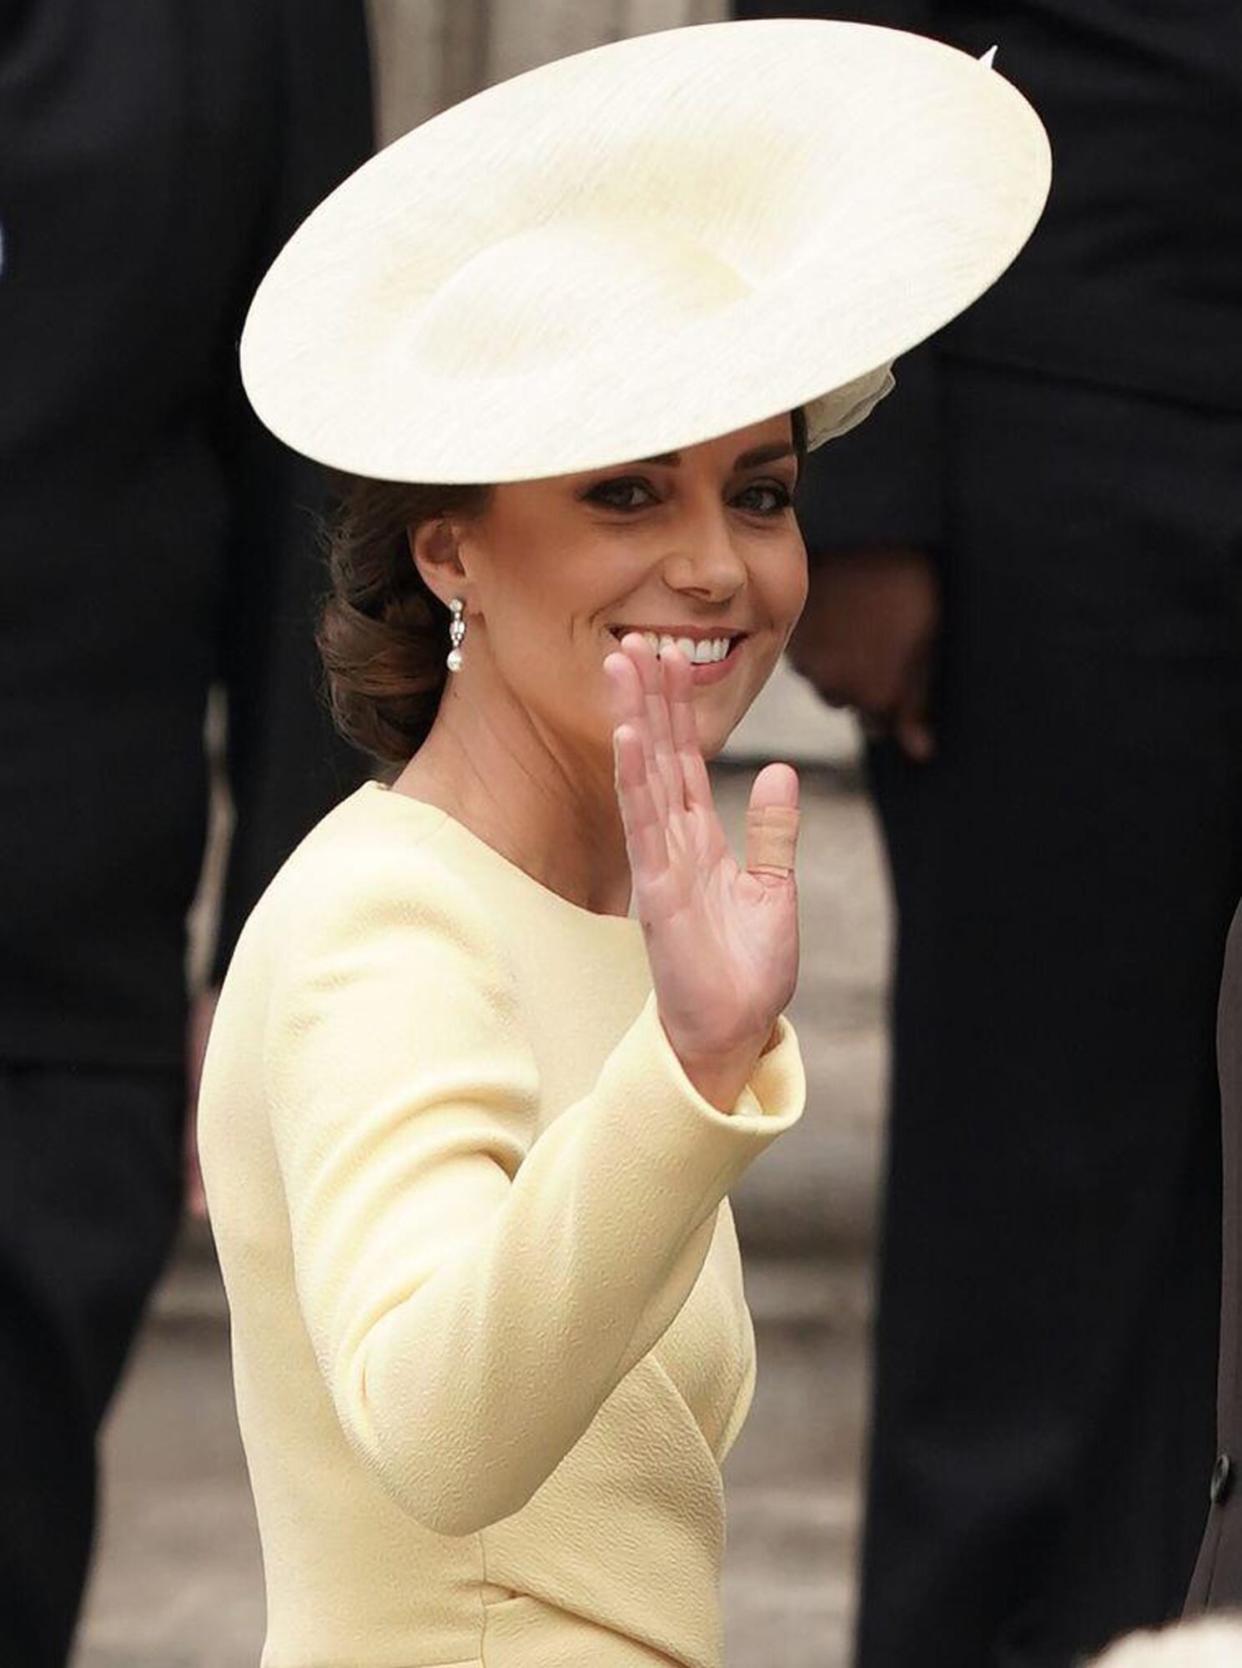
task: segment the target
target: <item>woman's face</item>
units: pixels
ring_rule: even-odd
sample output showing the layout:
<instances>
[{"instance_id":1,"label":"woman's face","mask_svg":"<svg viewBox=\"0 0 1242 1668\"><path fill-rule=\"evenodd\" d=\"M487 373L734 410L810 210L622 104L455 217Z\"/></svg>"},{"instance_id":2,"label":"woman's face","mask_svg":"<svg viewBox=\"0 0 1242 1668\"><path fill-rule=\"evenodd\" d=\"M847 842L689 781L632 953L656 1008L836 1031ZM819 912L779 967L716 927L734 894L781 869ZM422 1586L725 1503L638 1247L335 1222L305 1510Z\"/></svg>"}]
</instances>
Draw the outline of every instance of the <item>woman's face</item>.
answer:
<instances>
[{"instance_id":1,"label":"woman's face","mask_svg":"<svg viewBox=\"0 0 1242 1668\"><path fill-rule=\"evenodd\" d=\"M624 629L713 643L729 639L728 655L693 672L700 744L707 758L717 753L773 671L807 598L806 552L791 503L798 468L789 416L780 416L673 454L610 468L493 487L485 511L462 530L462 557L472 584L462 683L472 671L509 689L534 721L579 748L611 750L612 721L603 664Z\"/></svg>"}]
</instances>

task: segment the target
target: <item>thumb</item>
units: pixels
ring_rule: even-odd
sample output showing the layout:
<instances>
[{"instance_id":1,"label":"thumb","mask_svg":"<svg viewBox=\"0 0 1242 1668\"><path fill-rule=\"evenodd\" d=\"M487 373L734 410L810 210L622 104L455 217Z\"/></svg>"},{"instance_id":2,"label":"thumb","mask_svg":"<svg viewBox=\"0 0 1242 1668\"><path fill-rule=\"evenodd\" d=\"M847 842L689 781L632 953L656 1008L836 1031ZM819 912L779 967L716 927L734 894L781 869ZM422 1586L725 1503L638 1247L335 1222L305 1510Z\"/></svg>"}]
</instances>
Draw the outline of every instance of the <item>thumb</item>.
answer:
<instances>
[{"instance_id":1,"label":"thumb","mask_svg":"<svg viewBox=\"0 0 1242 1668\"><path fill-rule=\"evenodd\" d=\"M752 787L746 821L746 869L751 872L762 871L776 872L783 877L791 873L794 867L800 812L798 807L799 781L796 771L787 764L774 763L762 767Z\"/></svg>"}]
</instances>

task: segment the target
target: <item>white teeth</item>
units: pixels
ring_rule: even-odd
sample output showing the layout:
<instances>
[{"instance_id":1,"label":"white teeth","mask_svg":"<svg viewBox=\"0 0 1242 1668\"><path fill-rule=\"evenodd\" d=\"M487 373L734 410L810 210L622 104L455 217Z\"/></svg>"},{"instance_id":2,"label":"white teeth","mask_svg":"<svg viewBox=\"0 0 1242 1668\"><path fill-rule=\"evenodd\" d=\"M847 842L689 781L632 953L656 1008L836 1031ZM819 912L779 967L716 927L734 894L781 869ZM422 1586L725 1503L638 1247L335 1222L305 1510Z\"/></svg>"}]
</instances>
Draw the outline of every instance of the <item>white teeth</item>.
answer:
<instances>
[{"instance_id":1,"label":"white teeth","mask_svg":"<svg viewBox=\"0 0 1242 1668\"><path fill-rule=\"evenodd\" d=\"M657 655L662 655L675 645L693 664L710 664L724 659L730 650L731 642L730 638L708 639L696 641L688 638L674 638L669 634L658 634L647 630L639 633ZM619 640L626 633L617 629L614 633Z\"/></svg>"}]
</instances>

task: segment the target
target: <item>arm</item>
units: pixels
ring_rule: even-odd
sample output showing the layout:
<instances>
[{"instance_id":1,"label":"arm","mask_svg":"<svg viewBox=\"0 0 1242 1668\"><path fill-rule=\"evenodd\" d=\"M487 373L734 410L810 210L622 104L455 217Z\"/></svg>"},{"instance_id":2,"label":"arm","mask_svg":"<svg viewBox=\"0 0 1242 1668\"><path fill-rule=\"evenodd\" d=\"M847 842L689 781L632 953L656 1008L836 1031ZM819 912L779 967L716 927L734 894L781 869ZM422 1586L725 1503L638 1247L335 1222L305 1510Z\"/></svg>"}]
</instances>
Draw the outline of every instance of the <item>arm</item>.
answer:
<instances>
[{"instance_id":1,"label":"arm","mask_svg":"<svg viewBox=\"0 0 1242 1668\"><path fill-rule=\"evenodd\" d=\"M432 863L413 885L408 855L396 873L373 867L361 894L305 923L285 962L296 971L276 993L265 1056L274 1138L288 1199L299 1300L338 1417L353 1446L412 1517L442 1534L467 1534L519 1510L581 1436L609 1394L660 1337L688 1297L708 1249L720 1199L753 1158L800 1114L805 1086L795 1040L785 1020L730 1115L717 1110L693 1088L663 1032L653 996L607 1058L592 1089L536 1137L540 1087L511 986L477 902L451 873Z\"/></svg>"}]
</instances>

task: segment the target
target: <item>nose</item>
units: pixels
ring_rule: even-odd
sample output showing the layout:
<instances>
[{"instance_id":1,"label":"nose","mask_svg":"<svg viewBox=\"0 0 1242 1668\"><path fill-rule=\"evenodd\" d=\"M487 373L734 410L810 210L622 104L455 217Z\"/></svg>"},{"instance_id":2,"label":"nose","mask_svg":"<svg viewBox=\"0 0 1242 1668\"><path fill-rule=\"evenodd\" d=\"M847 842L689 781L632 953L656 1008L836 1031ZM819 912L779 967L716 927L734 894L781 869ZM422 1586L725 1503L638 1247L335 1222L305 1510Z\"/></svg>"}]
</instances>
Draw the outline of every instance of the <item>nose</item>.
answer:
<instances>
[{"instance_id":1,"label":"nose","mask_svg":"<svg viewBox=\"0 0 1242 1668\"><path fill-rule=\"evenodd\" d=\"M723 506L718 502L688 513L678 521L674 547L664 560L664 577L671 589L716 601L729 599L745 584L747 573L746 565L737 548Z\"/></svg>"}]
</instances>

